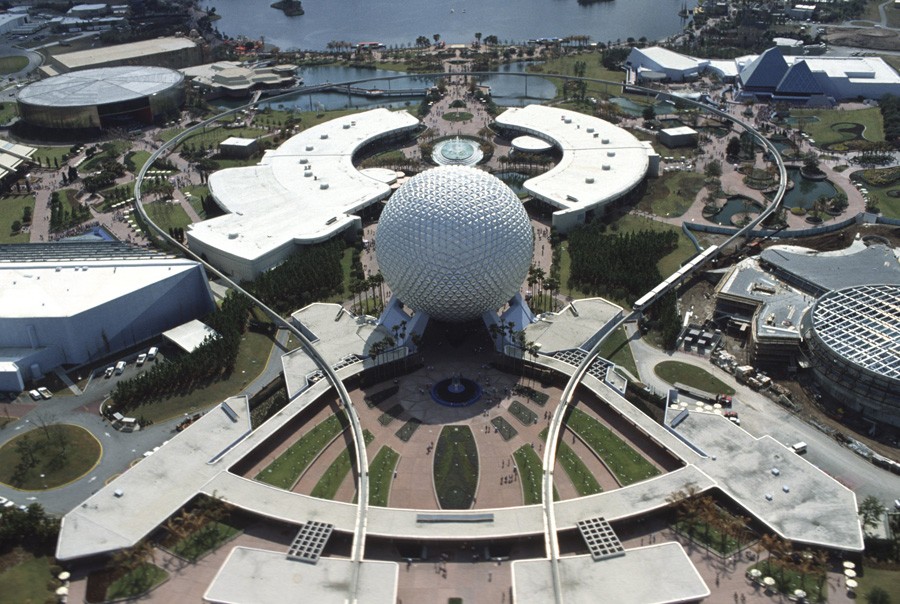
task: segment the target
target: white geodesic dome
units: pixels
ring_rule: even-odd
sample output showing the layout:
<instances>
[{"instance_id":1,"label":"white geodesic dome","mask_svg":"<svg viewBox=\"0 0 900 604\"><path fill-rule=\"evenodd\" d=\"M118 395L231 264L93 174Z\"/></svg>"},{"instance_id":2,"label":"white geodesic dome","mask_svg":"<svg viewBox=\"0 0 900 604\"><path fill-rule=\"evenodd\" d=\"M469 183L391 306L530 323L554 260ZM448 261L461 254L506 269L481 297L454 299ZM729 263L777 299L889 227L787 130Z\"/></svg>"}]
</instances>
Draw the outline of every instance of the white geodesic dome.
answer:
<instances>
[{"instance_id":1,"label":"white geodesic dome","mask_svg":"<svg viewBox=\"0 0 900 604\"><path fill-rule=\"evenodd\" d=\"M460 322L480 317L486 311L497 309L516 294L526 275L533 256L533 234L530 222L521 202L508 186L492 175L473 168L457 166L444 166L425 171L410 179L390 199L381 215L377 231L377 261L386 281L398 299L413 309L443 321Z\"/></svg>"}]
</instances>

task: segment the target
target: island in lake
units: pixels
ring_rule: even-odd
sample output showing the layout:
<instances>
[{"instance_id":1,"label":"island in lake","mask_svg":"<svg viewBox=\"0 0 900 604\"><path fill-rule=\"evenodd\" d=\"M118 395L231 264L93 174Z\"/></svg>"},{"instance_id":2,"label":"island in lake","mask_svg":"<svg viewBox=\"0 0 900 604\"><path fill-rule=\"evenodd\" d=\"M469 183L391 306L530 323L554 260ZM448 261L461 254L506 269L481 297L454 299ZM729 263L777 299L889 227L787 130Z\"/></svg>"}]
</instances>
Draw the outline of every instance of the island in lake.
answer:
<instances>
[{"instance_id":1,"label":"island in lake","mask_svg":"<svg viewBox=\"0 0 900 604\"><path fill-rule=\"evenodd\" d=\"M270 5L272 7L281 10L288 16L296 16L303 15L305 11L303 9L301 0L280 0Z\"/></svg>"}]
</instances>

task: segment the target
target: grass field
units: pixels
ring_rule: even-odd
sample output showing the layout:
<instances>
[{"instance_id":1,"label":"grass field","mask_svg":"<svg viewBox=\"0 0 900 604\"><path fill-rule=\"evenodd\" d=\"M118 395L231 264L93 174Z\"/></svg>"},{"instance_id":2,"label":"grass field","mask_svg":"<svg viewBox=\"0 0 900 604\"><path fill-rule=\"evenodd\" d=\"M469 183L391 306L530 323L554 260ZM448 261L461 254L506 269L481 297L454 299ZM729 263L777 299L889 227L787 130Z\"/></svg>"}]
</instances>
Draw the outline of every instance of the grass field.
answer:
<instances>
[{"instance_id":1,"label":"grass field","mask_svg":"<svg viewBox=\"0 0 900 604\"><path fill-rule=\"evenodd\" d=\"M434 454L434 486L440 506L444 509L467 509L471 507L478 483L479 467L478 453L474 437L469 426L444 426L436 443Z\"/></svg>"},{"instance_id":2,"label":"grass field","mask_svg":"<svg viewBox=\"0 0 900 604\"><path fill-rule=\"evenodd\" d=\"M15 604L32 603L39 604L51 600L55 601L54 590L49 588L50 583L53 579L50 568L51 562L50 557L36 557L28 551L17 549L0 556L0 575L0 604Z\"/></svg>"},{"instance_id":3,"label":"grass field","mask_svg":"<svg viewBox=\"0 0 900 604\"><path fill-rule=\"evenodd\" d=\"M541 459L531 445L524 445L516 450L513 455L518 471L519 479L522 485L523 497L523 504L528 505L539 504L542 500L541 491L543 471Z\"/></svg>"},{"instance_id":4,"label":"grass field","mask_svg":"<svg viewBox=\"0 0 900 604\"><path fill-rule=\"evenodd\" d=\"M467 112L463 111L456 111L452 112L446 113L442 116L445 121L454 122L462 122L470 120L474 117L472 113Z\"/></svg>"},{"instance_id":5,"label":"grass field","mask_svg":"<svg viewBox=\"0 0 900 604\"><path fill-rule=\"evenodd\" d=\"M579 409L574 408L568 418L567 423L569 428L580 436L597 455L601 458L616 477L620 484L624 486L658 475L660 471L648 461L637 451L598 420Z\"/></svg>"},{"instance_id":6,"label":"grass field","mask_svg":"<svg viewBox=\"0 0 900 604\"><path fill-rule=\"evenodd\" d=\"M168 230L172 228L184 228L192 223L191 219L178 202L168 202L159 201L151 203L145 204L144 207L150 219L163 229Z\"/></svg>"},{"instance_id":7,"label":"grass field","mask_svg":"<svg viewBox=\"0 0 900 604\"><path fill-rule=\"evenodd\" d=\"M254 332L247 331L243 337L234 371L226 378L221 378L208 384L200 384L190 393L183 395L176 395L140 406L132 412L135 417L142 416L157 423L187 413L194 413L216 404L237 393L260 374L263 370L274 345L271 337Z\"/></svg>"},{"instance_id":8,"label":"grass field","mask_svg":"<svg viewBox=\"0 0 900 604\"><path fill-rule=\"evenodd\" d=\"M393 472L399 460L399 454L388 446L383 445L369 465L369 505L383 507L387 507L389 498L390 489L393 479Z\"/></svg>"},{"instance_id":9,"label":"grass field","mask_svg":"<svg viewBox=\"0 0 900 604\"><path fill-rule=\"evenodd\" d=\"M575 62L581 62L585 64L584 77L619 82L624 82L624 71L612 71L605 68L601 62L602 57L600 53L589 53L578 55L566 56L550 60L538 65L529 66L529 72L549 74L575 75ZM598 96L605 97L614 96L620 93L616 88L601 84L588 83L586 96ZM557 87L558 94L561 94L563 82L557 79L551 79Z\"/></svg>"},{"instance_id":10,"label":"grass field","mask_svg":"<svg viewBox=\"0 0 900 604\"><path fill-rule=\"evenodd\" d=\"M890 602L900 602L900 571L894 570L885 570L866 567L864 571L864 575L858 578L860 586L857 593L861 602L868 601L867 597L869 592L875 587L880 587L887 591L890 597ZM2 583L2 577L0 577L0 583Z\"/></svg>"},{"instance_id":11,"label":"grass field","mask_svg":"<svg viewBox=\"0 0 900 604\"><path fill-rule=\"evenodd\" d=\"M15 103L9 103L5 102L0 104L0 124L5 124L17 116L17 108Z\"/></svg>"},{"instance_id":12,"label":"grass field","mask_svg":"<svg viewBox=\"0 0 900 604\"><path fill-rule=\"evenodd\" d=\"M18 72L25 68L29 62L27 57L23 56L6 56L4 57L0 57L0 75L6 75Z\"/></svg>"},{"instance_id":13,"label":"grass field","mask_svg":"<svg viewBox=\"0 0 900 604\"><path fill-rule=\"evenodd\" d=\"M194 211L199 215L202 220L213 217L208 215L203 206L202 199L209 195L209 188L205 185L190 185L181 189ZM186 194L190 192L190 196Z\"/></svg>"},{"instance_id":14,"label":"grass field","mask_svg":"<svg viewBox=\"0 0 900 604\"><path fill-rule=\"evenodd\" d=\"M705 179L703 175L697 172L679 171L664 173L660 178L650 180L647 192L639 204L640 208L662 217L675 217L683 215L695 201L697 193L703 188Z\"/></svg>"},{"instance_id":15,"label":"grass field","mask_svg":"<svg viewBox=\"0 0 900 604\"><path fill-rule=\"evenodd\" d=\"M508 441L518 434L517 430L503 417L498 416L491 419L491 423L494 427L496 431L504 441Z\"/></svg>"},{"instance_id":16,"label":"grass field","mask_svg":"<svg viewBox=\"0 0 900 604\"><path fill-rule=\"evenodd\" d=\"M333 500L340 486L347 476L353 465L353 460L351 457L351 449L345 448L331 464L326 470L311 492L312 496L324 499ZM366 446L374 440L374 436L367 430L363 431Z\"/></svg>"},{"instance_id":17,"label":"grass field","mask_svg":"<svg viewBox=\"0 0 900 604\"><path fill-rule=\"evenodd\" d=\"M627 370L635 377L639 375L633 355L628 342L624 328L620 328L609 335L601 345L600 356Z\"/></svg>"},{"instance_id":18,"label":"grass field","mask_svg":"<svg viewBox=\"0 0 900 604\"><path fill-rule=\"evenodd\" d=\"M879 186L866 182L866 186L871 200L876 202L881 212L885 217L892 218L900 218L900 197L894 197L888 194L889 191L895 191L900 192L900 182L893 182L884 186Z\"/></svg>"},{"instance_id":19,"label":"grass field","mask_svg":"<svg viewBox=\"0 0 900 604\"><path fill-rule=\"evenodd\" d=\"M92 434L81 427L65 424L55 424L45 427L36 428L17 436L0 447L0 482L25 490L40 490L57 487L69 483L91 470L99 459L102 452L100 444Z\"/></svg>"},{"instance_id":20,"label":"grass field","mask_svg":"<svg viewBox=\"0 0 900 604\"><path fill-rule=\"evenodd\" d=\"M35 205L35 199L33 195L9 195L0 197L0 243L28 243L30 239L30 233L21 231L13 234L12 227L13 222L22 220L23 212L25 207L31 207L33 212Z\"/></svg>"},{"instance_id":21,"label":"grass field","mask_svg":"<svg viewBox=\"0 0 900 604\"><path fill-rule=\"evenodd\" d=\"M33 157L36 161L41 161L43 165L55 166L58 164L61 168L66 160L63 158L69 155L69 147L38 147Z\"/></svg>"},{"instance_id":22,"label":"grass field","mask_svg":"<svg viewBox=\"0 0 900 604\"><path fill-rule=\"evenodd\" d=\"M134 174L138 173L149 159L151 155L148 151L138 150L140 151L132 151L127 153L125 164L128 169Z\"/></svg>"},{"instance_id":23,"label":"grass field","mask_svg":"<svg viewBox=\"0 0 900 604\"><path fill-rule=\"evenodd\" d=\"M735 390L704 369L688 364L677 361L663 361L654 368L655 373L662 379L671 384L679 383L713 394L722 394L733 395Z\"/></svg>"},{"instance_id":24,"label":"grass field","mask_svg":"<svg viewBox=\"0 0 900 604\"><path fill-rule=\"evenodd\" d=\"M253 479L284 489L290 489L320 452L339 434L343 431L344 427L338 415L331 415L314 427L301 437L268 466L262 470Z\"/></svg>"},{"instance_id":25,"label":"grass field","mask_svg":"<svg viewBox=\"0 0 900 604\"><path fill-rule=\"evenodd\" d=\"M815 116L819 120L806 123L803 128L815 141L817 146L822 146L840 142L854 137L833 127L837 124L858 123L864 127L862 136L867 140L874 142L884 142L884 134L883 121L878 107L869 108L849 111L816 109L802 110L795 109L791 111L791 117L797 119L807 116Z\"/></svg>"}]
</instances>

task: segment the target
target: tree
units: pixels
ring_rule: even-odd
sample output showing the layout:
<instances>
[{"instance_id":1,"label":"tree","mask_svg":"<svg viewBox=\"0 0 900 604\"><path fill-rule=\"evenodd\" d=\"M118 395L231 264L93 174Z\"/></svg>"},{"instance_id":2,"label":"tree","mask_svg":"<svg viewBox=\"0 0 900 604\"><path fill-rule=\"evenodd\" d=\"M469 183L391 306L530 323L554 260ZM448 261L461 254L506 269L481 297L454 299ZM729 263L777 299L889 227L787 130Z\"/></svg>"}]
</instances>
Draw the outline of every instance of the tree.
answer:
<instances>
[{"instance_id":1,"label":"tree","mask_svg":"<svg viewBox=\"0 0 900 604\"><path fill-rule=\"evenodd\" d=\"M877 526L886 510L878 498L872 495L868 495L861 503L858 510L859 514L862 518L864 528L873 528Z\"/></svg>"},{"instance_id":2,"label":"tree","mask_svg":"<svg viewBox=\"0 0 900 604\"><path fill-rule=\"evenodd\" d=\"M717 178L721 177L722 173L722 163L718 159L714 159L709 162L705 165L704 171L705 175L710 178Z\"/></svg>"},{"instance_id":3,"label":"tree","mask_svg":"<svg viewBox=\"0 0 900 604\"><path fill-rule=\"evenodd\" d=\"M654 107L651 105L647 105L642 112L642 116L645 121L651 121L655 119L656 115Z\"/></svg>"},{"instance_id":4,"label":"tree","mask_svg":"<svg viewBox=\"0 0 900 604\"><path fill-rule=\"evenodd\" d=\"M441 37L440 34L433 34L433 38L435 46L437 46L439 42Z\"/></svg>"},{"instance_id":5,"label":"tree","mask_svg":"<svg viewBox=\"0 0 900 604\"><path fill-rule=\"evenodd\" d=\"M415 41L416 46L423 47L427 46L429 45L429 41L427 37L422 35L421 35L416 38L416 43Z\"/></svg>"},{"instance_id":6,"label":"tree","mask_svg":"<svg viewBox=\"0 0 900 604\"><path fill-rule=\"evenodd\" d=\"M489 35L485 37L484 38L484 43L487 45L496 45L500 42L499 41L496 35Z\"/></svg>"},{"instance_id":7,"label":"tree","mask_svg":"<svg viewBox=\"0 0 900 604\"><path fill-rule=\"evenodd\" d=\"M482 37L482 33L480 32L476 32L474 35L477 45L480 46Z\"/></svg>"},{"instance_id":8,"label":"tree","mask_svg":"<svg viewBox=\"0 0 900 604\"><path fill-rule=\"evenodd\" d=\"M889 593L883 588L879 586L875 586L866 594L866 602L869 604L891 604L891 599Z\"/></svg>"},{"instance_id":9,"label":"tree","mask_svg":"<svg viewBox=\"0 0 900 604\"><path fill-rule=\"evenodd\" d=\"M729 141L726 147L726 156L731 157L736 157L740 154L742 146L739 137L732 137Z\"/></svg>"}]
</instances>

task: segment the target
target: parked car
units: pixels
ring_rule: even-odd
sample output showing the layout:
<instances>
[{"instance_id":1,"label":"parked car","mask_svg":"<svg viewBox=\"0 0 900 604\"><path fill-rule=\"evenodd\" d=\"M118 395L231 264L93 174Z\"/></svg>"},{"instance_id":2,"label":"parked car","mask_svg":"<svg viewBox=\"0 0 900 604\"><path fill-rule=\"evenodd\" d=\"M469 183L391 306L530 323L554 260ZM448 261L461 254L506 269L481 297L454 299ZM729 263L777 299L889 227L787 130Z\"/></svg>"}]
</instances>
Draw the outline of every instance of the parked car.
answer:
<instances>
[{"instance_id":1,"label":"parked car","mask_svg":"<svg viewBox=\"0 0 900 604\"><path fill-rule=\"evenodd\" d=\"M37 401L42 399L42 397L39 391L35 389L29 390L29 394L33 400Z\"/></svg>"},{"instance_id":2,"label":"parked car","mask_svg":"<svg viewBox=\"0 0 900 604\"><path fill-rule=\"evenodd\" d=\"M116 369L112 366L111 366L107 368L106 369L104 373L105 378L111 378L113 374L115 370Z\"/></svg>"},{"instance_id":3,"label":"parked car","mask_svg":"<svg viewBox=\"0 0 900 604\"><path fill-rule=\"evenodd\" d=\"M119 375L123 373L126 366L126 362L124 361L119 361L115 366L115 375Z\"/></svg>"},{"instance_id":4,"label":"parked car","mask_svg":"<svg viewBox=\"0 0 900 604\"><path fill-rule=\"evenodd\" d=\"M40 387L37 389L40 395L43 399L47 400L53 397L53 395L51 391L50 391L45 387Z\"/></svg>"},{"instance_id":5,"label":"parked car","mask_svg":"<svg viewBox=\"0 0 900 604\"><path fill-rule=\"evenodd\" d=\"M136 362L136 365L139 367L143 365L149 356L145 353L138 355Z\"/></svg>"}]
</instances>

